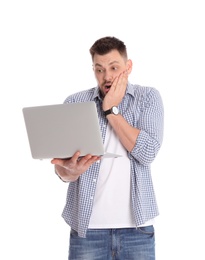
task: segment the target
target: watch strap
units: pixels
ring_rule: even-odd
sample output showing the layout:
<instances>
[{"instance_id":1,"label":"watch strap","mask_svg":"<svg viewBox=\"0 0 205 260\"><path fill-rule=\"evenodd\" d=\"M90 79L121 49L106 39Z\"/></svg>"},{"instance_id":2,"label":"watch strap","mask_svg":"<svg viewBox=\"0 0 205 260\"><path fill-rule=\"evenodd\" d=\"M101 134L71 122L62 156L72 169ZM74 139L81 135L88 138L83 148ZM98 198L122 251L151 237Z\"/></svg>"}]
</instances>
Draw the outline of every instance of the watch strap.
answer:
<instances>
[{"instance_id":1,"label":"watch strap","mask_svg":"<svg viewBox=\"0 0 205 260\"><path fill-rule=\"evenodd\" d=\"M104 115L106 116L112 113L112 107L111 109L107 109L109 110L104 111Z\"/></svg>"},{"instance_id":2,"label":"watch strap","mask_svg":"<svg viewBox=\"0 0 205 260\"><path fill-rule=\"evenodd\" d=\"M115 106L112 107L112 108L105 111L104 112L105 117L106 116L110 114L112 114L117 115L119 112L118 108Z\"/></svg>"}]
</instances>

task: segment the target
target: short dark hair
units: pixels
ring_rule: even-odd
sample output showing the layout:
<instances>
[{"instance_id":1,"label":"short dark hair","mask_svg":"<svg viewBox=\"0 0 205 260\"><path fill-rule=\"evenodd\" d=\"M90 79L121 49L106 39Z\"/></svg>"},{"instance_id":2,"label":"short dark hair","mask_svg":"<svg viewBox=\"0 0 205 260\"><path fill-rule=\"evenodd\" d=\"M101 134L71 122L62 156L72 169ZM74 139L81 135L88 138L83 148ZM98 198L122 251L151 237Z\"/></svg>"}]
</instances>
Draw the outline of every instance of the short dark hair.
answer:
<instances>
[{"instance_id":1,"label":"short dark hair","mask_svg":"<svg viewBox=\"0 0 205 260\"><path fill-rule=\"evenodd\" d=\"M126 59L127 59L127 54L126 45L120 40L114 37L106 36L108 37L104 37L97 40L95 42L91 47L90 50L89 50L93 61L94 57L95 54L102 55L109 53L112 50L117 50L121 55L122 56Z\"/></svg>"}]
</instances>

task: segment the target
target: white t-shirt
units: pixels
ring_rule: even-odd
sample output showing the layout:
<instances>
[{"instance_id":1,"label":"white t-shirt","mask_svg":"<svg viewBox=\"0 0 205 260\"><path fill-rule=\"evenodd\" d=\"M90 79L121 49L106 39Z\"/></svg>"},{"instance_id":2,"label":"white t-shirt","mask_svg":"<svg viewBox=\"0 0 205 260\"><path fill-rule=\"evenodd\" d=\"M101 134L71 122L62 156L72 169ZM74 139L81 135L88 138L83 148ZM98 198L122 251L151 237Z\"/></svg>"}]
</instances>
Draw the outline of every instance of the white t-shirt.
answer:
<instances>
[{"instance_id":1,"label":"white t-shirt","mask_svg":"<svg viewBox=\"0 0 205 260\"><path fill-rule=\"evenodd\" d=\"M122 155L122 157L114 158L110 158L102 159L94 201L93 208L90 220L89 227L91 229L124 228L129 228L136 227L132 211L131 200L131 189L130 166L130 161L127 155L127 151L122 145L111 127L108 124L104 146L106 151ZM154 219L152 219L140 226L146 226L154 224Z\"/></svg>"},{"instance_id":2,"label":"white t-shirt","mask_svg":"<svg viewBox=\"0 0 205 260\"><path fill-rule=\"evenodd\" d=\"M118 139L112 128L108 125L106 134L105 143L105 149L106 151L122 155L122 157L114 158L110 158L102 159L94 201L92 213L90 221L89 228L121 228L136 227L132 212L131 201L131 192L130 185L131 187L130 170L130 161L127 155L127 152Z\"/></svg>"}]
</instances>

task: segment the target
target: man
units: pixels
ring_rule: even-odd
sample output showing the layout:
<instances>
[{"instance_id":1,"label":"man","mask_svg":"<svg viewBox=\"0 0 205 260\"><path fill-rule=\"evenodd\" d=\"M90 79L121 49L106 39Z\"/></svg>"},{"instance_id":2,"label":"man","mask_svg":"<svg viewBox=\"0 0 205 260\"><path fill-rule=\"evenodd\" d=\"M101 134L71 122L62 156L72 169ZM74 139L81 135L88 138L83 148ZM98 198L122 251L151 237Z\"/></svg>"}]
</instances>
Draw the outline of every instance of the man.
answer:
<instances>
[{"instance_id":1,"label":"man","mask_svg":"<svg viewBox=\"0 0 205 260\"><path fill-rule=\"evenodd\" d=\"M55 159L51 161L55 166L56 173L64 182L70 182L67 195L67 201L62 216L71 228L70 237L69 260L109 260L113 259L132 260L155 260L155 240L153 222L158 213L158 209L152 182L150 167L161 146L163 137L163 104L159 93L155 88L133 85L128 81L128 77L132 70L132 61L128 58L125 44L120 40L114 37L105 37L96 41L90 49L93 65L94 74L97 81L97 87L71 95L64 102L76 102L95 101L98 113L105 149L113 153L121 154L122 157L111 159L106 158L102 159L90 154L80 158L80 151L76 151L72 158L67 160Z\"/></svg>"}]
</instances>

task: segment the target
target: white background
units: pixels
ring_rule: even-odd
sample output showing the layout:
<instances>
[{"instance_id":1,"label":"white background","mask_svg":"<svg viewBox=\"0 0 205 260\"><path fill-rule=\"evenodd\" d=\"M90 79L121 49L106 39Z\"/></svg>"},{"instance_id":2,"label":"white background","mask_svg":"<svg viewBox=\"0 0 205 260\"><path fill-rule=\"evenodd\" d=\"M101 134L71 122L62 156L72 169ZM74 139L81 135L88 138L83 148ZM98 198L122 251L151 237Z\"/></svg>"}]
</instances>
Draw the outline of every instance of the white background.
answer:
<instances>
[{"instance_id":1,"label":"white background","mask_svg":"<svg viewBox=\"0 0 205 260\"><path fill-rule=\"evenodd\" d=\"M1 161L0 174L0 259L43 260L67 260L69 228L60 216L65 202L67 184L62 183L55 175L50 161L38 161L31 158L21 109L26 106L62 103L67 96L74 92L92 87L96 85L92 70L92 66L89 49L95 40L104 36L115 36L126 42L129 57L134 62L133 71L130 77L130 82L156 87L162 95L165 109L165 132L163 146L152 168L154 181L160 212L156 222L156 250L157 260L205 259L204 242L205 223L204 198L204 147L205 143L204 132L205 128L204 119L205 53L204 26L205 22L203 1L161 0L151 1L113 1L109 0L99 1L23 0L16 1L2 0L0 4L0 87L1 91L0 114L1 118L0 137L0 157Z\"/></svg>"}]
</instances>

